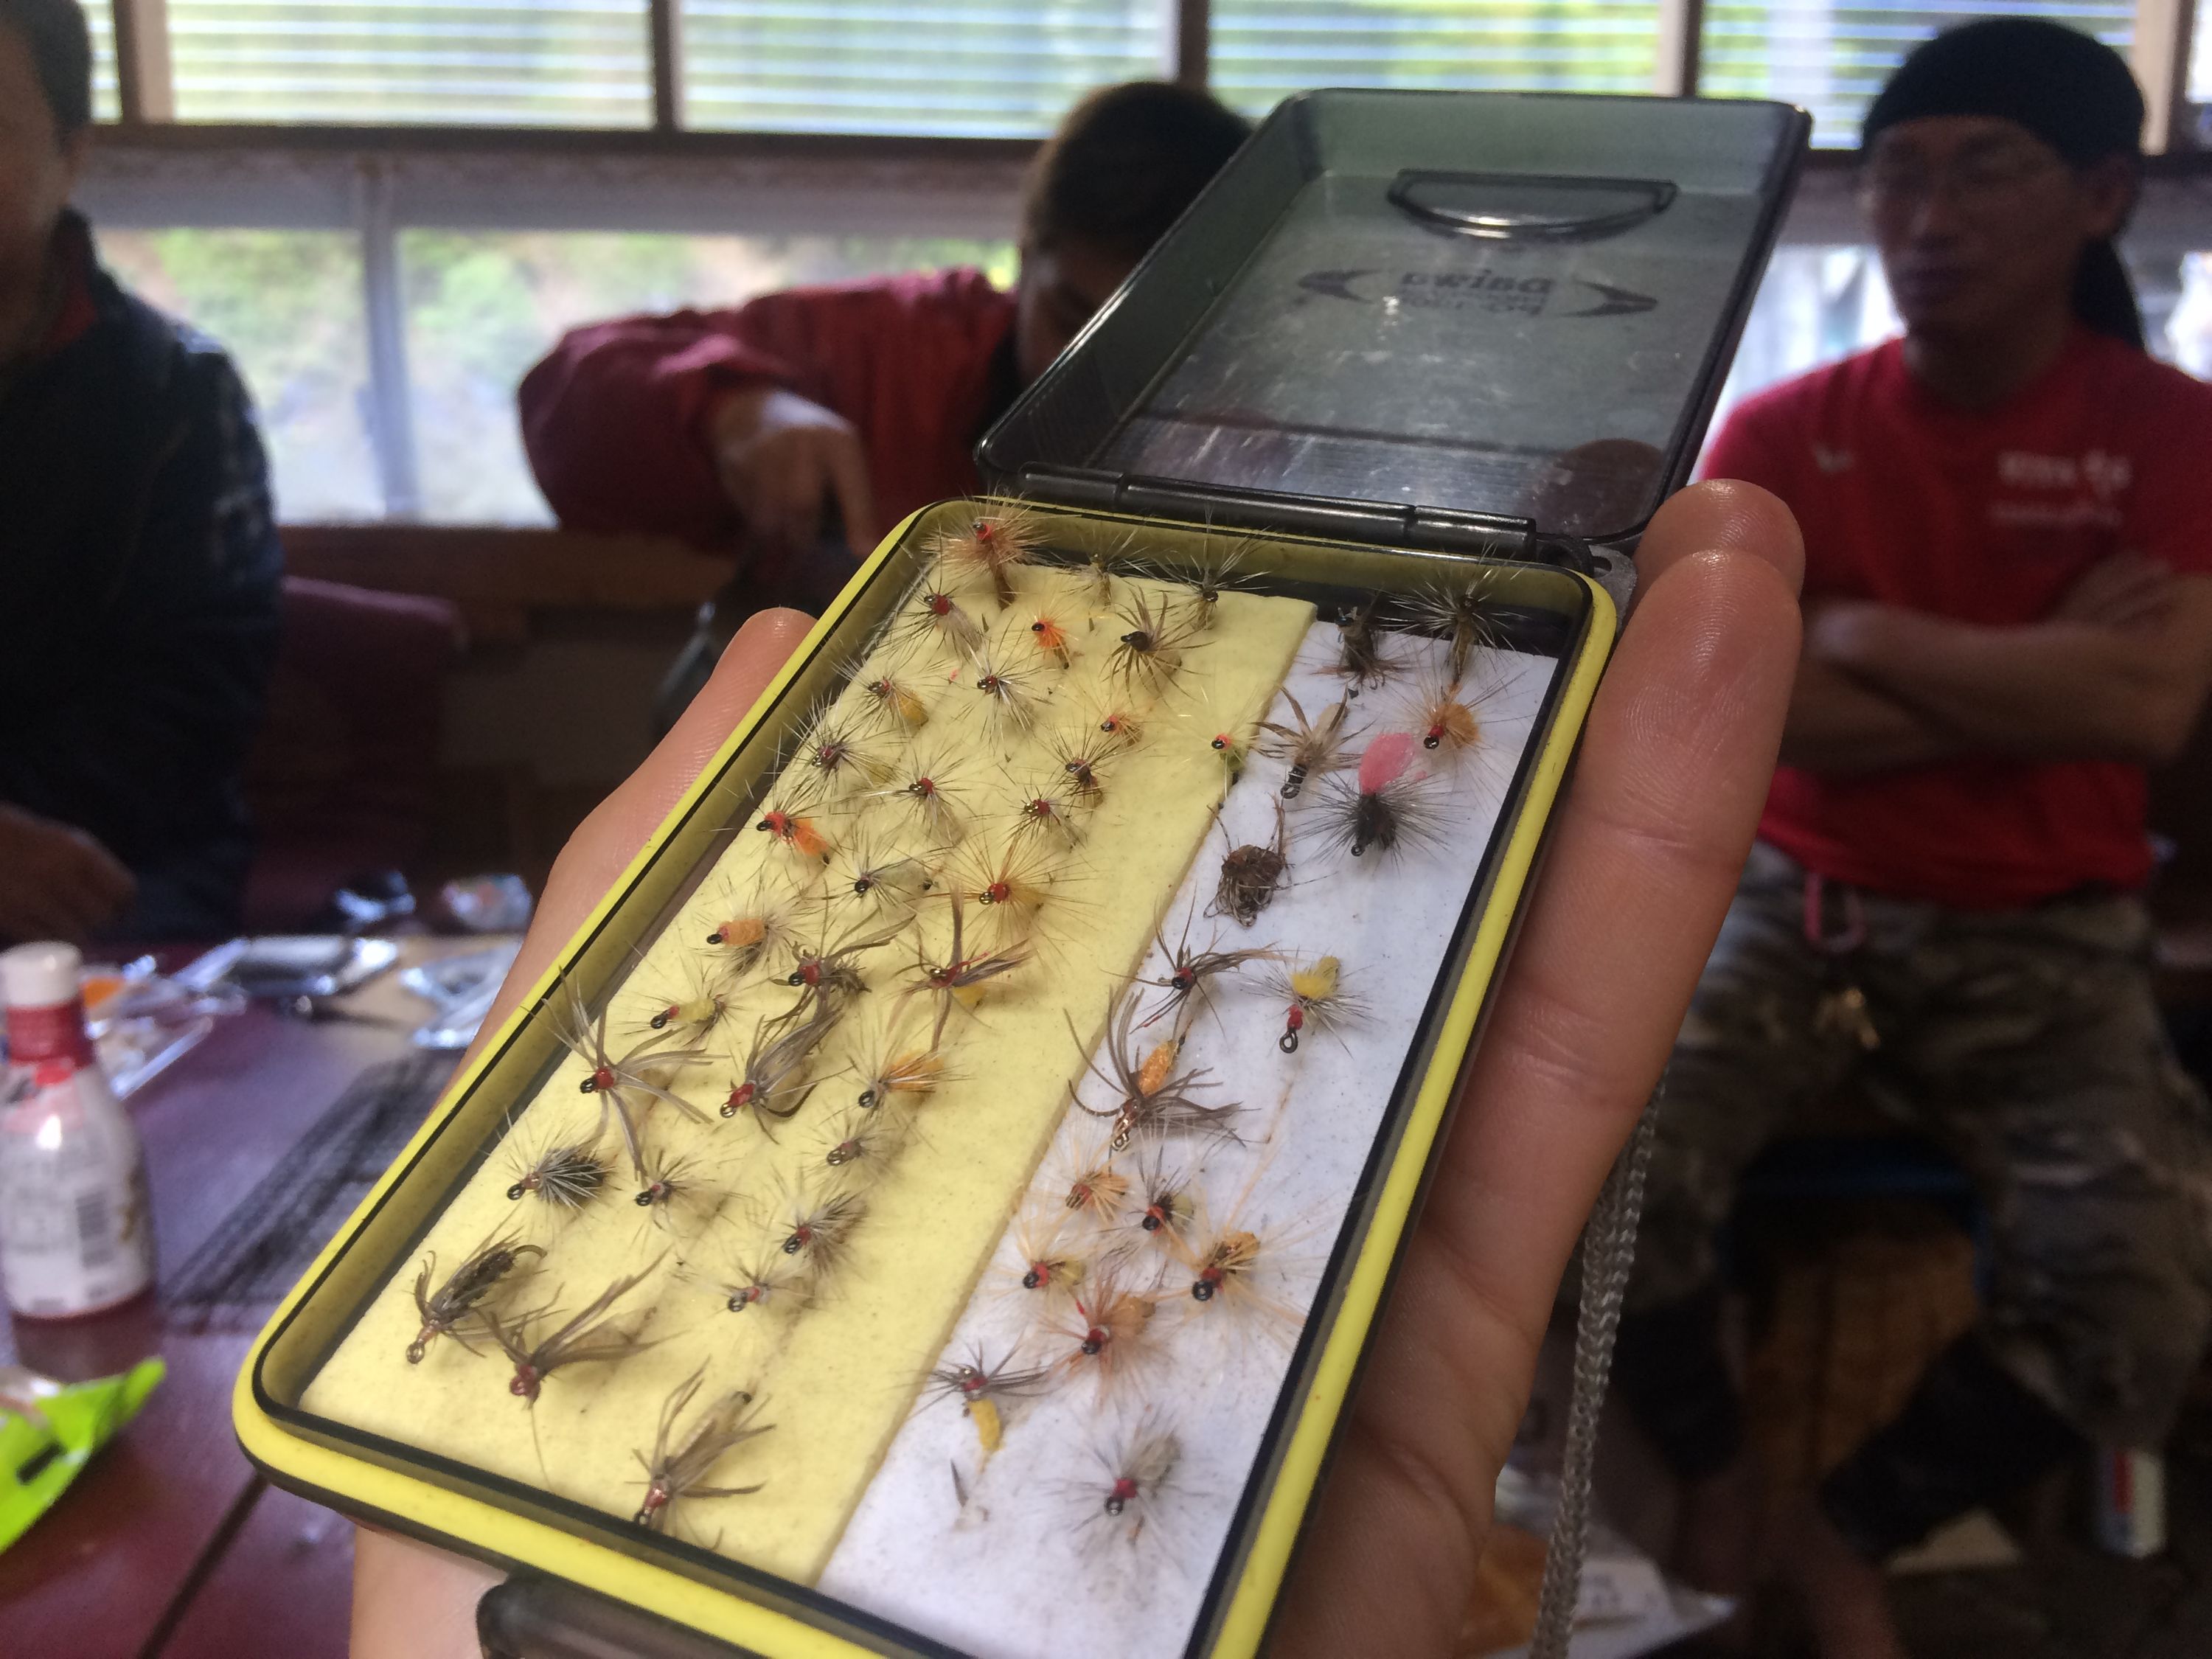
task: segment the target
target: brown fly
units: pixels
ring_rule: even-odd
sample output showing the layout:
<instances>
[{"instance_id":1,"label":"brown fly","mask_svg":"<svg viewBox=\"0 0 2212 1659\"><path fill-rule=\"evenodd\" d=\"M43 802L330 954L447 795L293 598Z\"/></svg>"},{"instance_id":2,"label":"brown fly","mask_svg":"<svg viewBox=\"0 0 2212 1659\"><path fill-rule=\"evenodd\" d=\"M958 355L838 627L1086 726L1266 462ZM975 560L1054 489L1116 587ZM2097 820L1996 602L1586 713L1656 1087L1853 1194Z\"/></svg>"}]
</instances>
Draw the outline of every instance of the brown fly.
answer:
<instances>
[{"instance_id":1,"label":"brown fly","mask_svg":"<svg viewBox=\"0 0 2212 1659\"><path fill-rule=\"evenodd\" d=\"M717 1462L743 1443L769 1431L774 1425L756 1423L762 1405L750 1389L735 1389L713 1398L703 1407L688 1430L678 1435L676 1425L703 1384L704 1364L673 1390L662 1408L652 1456L634 1453L646 1474L646 1491L633 1522L657 1533L666 1529L672 1508L678 1500L726 1498L752 1494L762 1489L762 1483L739 1486L712 1486L705 1484Z\"/></svg>"},{"instance_id":2,"label":"brown fly","mask_svg":"<svg viewBox=\"0 0 2212 1659\"><path fill-rule=\"evenodd\" d=\"M770 1121L787 1121L797 1113L814 1087L805 1080L805 1069L814 1051L834 1028L842 1012L836 1002L826 998L809 998L782 1014L761 1023L739 1078L717 1109L726 1120L749 1110L764 1132L774 1137Z\"/></svg>"},{"instance_id":3,"label":"brown fly","mask_svg":"<svg viewBox=\"0 0 2212 1659\"><path fill-rule=\"evenodd\" d=\"M1195 1098L1192 1091L1211 1079L1210 1067L1179 1073L1181 1039L1170 1037L1139 1054L1134 1038L1133 1017L1139 1001L1133 992L1124 994L1110 1014L1103 1066L1086 1056L1085 1069L1109 1091L1116 1104L1108 1109L1094 1108L1077 1098L1076 1104L1091 1115L1112 1121L1111 1149L1121 1152L1137 1139L1154 1140L1180 1133L1210 1133L1233 1140L1237 1139L1227 1121L1243 1109L1237 1103L1208 1104ZM1072 1036L1077 1036L1071 1018L1067 1021Z\"/></svg>"},{"instance_id":4,"label":"brown fly","mask_svg":"<svg viewBox=\"0 0 2212 1659\"><path fill-rule=\"evenodd\" d=\"M643 1320L625 1328L612 1316L613 1306L658 1268L665 1255L638 1272L614 1281L586 1307L542 1335L533 1337L533 1328L559 1317L549 1307L524 1313L509 1323L489 1307L482 1314L491 1334L515 1366L509 1392L535 1405L544 1382L558 1370L581 1364L616 1363L654 1345L637 1336Z\"/></svg>"},{"instance_id":5,"label":"brown fly","mask_svg":"<svg viewBox=\"0 0 2212 1659\"><path fill-rule=\"evenodd\" d=\"M997 952L969 952L966 947L963 899L957 890L951 894L952 926L949 948L942 962L933 962L919 951L911 977L901 994L900 1001L918 994L933 996L936 1003L929 1052L933 1055L942 1042L945 1030L954 1006L969 1006L979 987L1023 965L1029 958L1021 947ZM868 1104L864 1091L862 1103Z\"/></svg>"},{"instance_id":6,"label":"brown fly","mask_svg":"<svg viewBox=\"0 0 2212 1659\"><path fill-rule=\"evenodd\" d=\"M1310 777L1326 775L1346 765L1348 700L1340 699L1323 711L1316 720L1310 720L1295 694L1285 691L1295 726L1271 721L1261 722L1260 729L1269 736L1261 744L1261 753L1286 763L1288 770L1279 792L1284 799L1296 799Z\"/></svg>"},{"instance_id":7,"label":"brown fly","mask_svg":"<svg viewBox=\"0 0 2212 1659\"><path fill-rule=\"evenodd\" d=\"M1498 611L1498 596L1504 582L1500 574L1485 571L1464 584L1438 586L1408 600L1411 618L1424 631L1439 635L1449 641L1448 665L1450 684L1456 684L1464 678L1477 647L1500 648L1508 634Z\"/></svg>"},{"instance_id":8,"label":"brown fly","mask_svg":"<svg viewBox=\"0 0 2212 1659\"><path fill-rule=\"evenodd\" d=\"M448 1335L473 1354L478 1352L465 1334L465 1327L480 1322L487 1298L528 1258L542 1259L545 1253L542 1246L518 1243L513 1233L491 1237L468 1256L433 1291L429 1285L437 1264L434 1252L425 1257L412 1290L420 1320L419 1332L405 1350L409 1364L420 1364L431 1343L440 1335Z\"/></svg>"},{"instance_id":9,"label":"brown fly","mask_svg":"<svg viewBox=\"0 0 2212 1659\"><path fill-rule=\"evenodd\" d=\"M833 945L826 942L816 949L800 951L794 966L787 975L787 983L802 988L823 1005L843 1006L868 989L857 964L862 956L890 942L906 929L911 918L902 914L888 923L866 930L860 927L849 930Z\"/></svg>"},{"instance_id":10,"label":"brown fly","mask_svg":"<svg viewBox=\"0 0 2212 1659\"><path fill-rule=\"evenodd\" d=\"M1340 613L1339 623L1340 641L1339 671L1347 681L1347 696L1356 696L1360 689L1380 686L1402 665L1388 651L1384 642L1388 636L1379 624L1384 599L1379 594Z\"/></svg>"},{"instance_id":11,"label":"brown fly","mask_svg":"<svg viewBox=\"0 0 2212 1659\"><path fill-rule=\"evenodd\" d=\"M1249 963L1275 960L1278 953L1271 947L1222 951L1212 948L1193 950L1189 939L1190 919L1187 916L1182 935L1174 948L1166 945L1164 932L1156 934L1156 946L1168 959L1166 975L1137 981L1158 988L1169 994L1135 1029L1144 1030L1174 1014L1177 1030L1183 1030L1206 999L1207 981L1222 975L1236 972Z\"/></svg>"},{"instance_id":12,"label":"brown fly","mask_svg":"<svg viewBox=\"0 0 2212 1659\"><path fill-rule=\"evenodd\" d=\"M507 1199L517 1201L532 1194L560 1211L577 1211L604 1189L612 1173L608 1159L599 1152L597 1131L592 1139L550 1144L536 1153L523 1156L516 1168L516 1178L507 1189Z\"/></svg>"},{"instance_id":13,"label":"brown fly","mask_svg":"<svg viewBox=\"0 0 2212 1659\"><path fill-rule=\"evenodd\" d=\"M1276 802L1274 836L1268 845L1247 844L1233 848L1224 858L1214 898L1206 913L1208 916L1229 915L1249 928L1272 902L1287 872L1285 817L1279 797Z\"/></svg>"},{"instance_id":14,"label":"brown fly","mask_svg":"<svg viewBox=\"0 0 2212 1659\"><path fill-rule=\"evenodd\" d=\"M703 1124L708 1121L703 1112L652 1079L650 1073L668 1072L700 1063L708 1053L703 1044L673 1047L683 1033L668 1030L653 1034L617 1057L611 1056L605 1047L605 1013L592 1020L580 991L570 982L567 1004L557 1012L555 1030L561 1041L591 1069L578 1085L579 1092L599 1097L601 1109L599 1133L604 1133L610 1115L617 1122L633 1168L643 1176L640 1123L645 1112L655 1102L669 1104L687 1118Z\"/></svg>"}]
</instances>

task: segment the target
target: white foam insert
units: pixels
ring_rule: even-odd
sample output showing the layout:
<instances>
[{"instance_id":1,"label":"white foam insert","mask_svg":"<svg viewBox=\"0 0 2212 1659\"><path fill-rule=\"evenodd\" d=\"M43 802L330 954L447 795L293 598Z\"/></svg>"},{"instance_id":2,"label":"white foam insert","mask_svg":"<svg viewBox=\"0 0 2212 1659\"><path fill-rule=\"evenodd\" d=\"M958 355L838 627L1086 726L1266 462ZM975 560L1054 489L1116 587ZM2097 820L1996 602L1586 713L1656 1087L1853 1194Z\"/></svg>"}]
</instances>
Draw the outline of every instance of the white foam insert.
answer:
<instances>
[{"instance_id":1,"label":"white foam insert","mask_svg":"<svg viewBox=\"0 0 2212 1659\"><path fill-rule=\"evenodd\" d=\"M1087 1376L1062 1382L1037 1397L1006 1402L1004 1448L987 1459L957 1401L922 1401L895 1439L819 1581L820 1590L943 1643L993 1659L1111 1659L1184 1650L1286 1372L1296 1328L1189 1298L1190 1272L1146 1243L1174 1295L1154 1317L1152 1359L1101 1397ZM1323 844L1325 781L1315 778L1289 806L1289 881L1251 929L1206 916L1226 847L1270 840L1284 765L1255 756L1227 798L1222 835L1211 838L1167 914L1170 946L1190 915L1192 949L1264 946L1342 961L1342 988L1367 1005L1364 1018L1337 1037L1310 1034L1292 1057L1279 1052L1285 1006L1264 994L1261 969L1214 983L1209 1007L1192 1024L1182 1063L1212 1069L1217 1085L1201 1099L1242 1102L1241 1146L1177 1138L1164 1148L1170 1165L1202 1163L1207 1217L1258 1234L1270 1291L1304 1315L1334 1239L1557 662L1518 653L1481 651L1467 682L1482 698L1485 746L1454 765L1417 748L1415 766L1432 771L1446 830L1434 847L1356 860ZM1033 1316L1038 1297L1018 1290L1018 1255L1012 1224L944 1356L956 1364L979 1344L992 1357L1018 1346L1023 1364L1043 1364L1073 1346ZM1175 1431L1182 1450L1171 1482L1133 1539L1133 1509L1113 1523L1101 1511L1106 1477L1097 1449L1146 1417ZM1314 720L1342 693L1334 626L1316 625L1287 684ZM1354 757L1377 731L1407 728L1421 675L1411 672L1358 696L1349 724ZM1066 1172L1104 1142L1103 1122L1072 1109L1032 1190L1057 1206ZM1408 664L1441 665L1443 642L1393 636L1394 651ZM1134 1180L1141 1146L1115 1160ZM1094 1104L1111 1104L1094 1079L1081 1092ZM1280 696L1269 719L1293 723ZM1156 951L1142 973L1165 976Z\"/></svg>"}]
</instances>

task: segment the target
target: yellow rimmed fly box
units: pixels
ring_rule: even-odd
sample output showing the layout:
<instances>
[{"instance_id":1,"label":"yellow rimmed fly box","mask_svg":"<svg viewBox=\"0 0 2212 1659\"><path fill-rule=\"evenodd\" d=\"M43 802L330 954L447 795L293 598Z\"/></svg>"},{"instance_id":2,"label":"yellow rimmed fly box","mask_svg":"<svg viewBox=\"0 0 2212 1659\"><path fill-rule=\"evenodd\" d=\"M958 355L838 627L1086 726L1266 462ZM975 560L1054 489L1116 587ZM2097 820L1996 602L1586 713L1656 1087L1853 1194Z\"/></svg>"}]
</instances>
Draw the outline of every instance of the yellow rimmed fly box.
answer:
<instances>
[{"instance_id":1,"label":"yellow rimmed fly box","mask_svg":"<svg viewBox=\"0 0 2212 1659\"><path fill-rule=\"evenodd\" d=\"M1243 1656L1257 1650L1444 1125L1627 597L1637 532L1690 469L1803 152L1806 118L1773 104L1331 90L1285 102L977 452L993 495L924 509L886 538L520 1008L489 1040L257 1341L235 1397L240 1437L272 1479L351 1514L580 1590L637 1653Z\"/></svg>"}]
</instances>

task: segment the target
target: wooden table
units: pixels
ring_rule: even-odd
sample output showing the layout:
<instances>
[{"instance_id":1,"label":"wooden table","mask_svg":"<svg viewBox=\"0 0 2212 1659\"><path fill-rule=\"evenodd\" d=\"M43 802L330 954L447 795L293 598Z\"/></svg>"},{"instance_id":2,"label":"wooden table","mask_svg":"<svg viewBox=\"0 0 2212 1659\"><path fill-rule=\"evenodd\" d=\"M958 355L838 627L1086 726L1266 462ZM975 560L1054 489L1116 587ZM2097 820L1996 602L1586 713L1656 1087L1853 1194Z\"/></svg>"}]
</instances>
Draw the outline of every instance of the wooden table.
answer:
<instances>
[{"instance_id":1,"label":"wooden table","mask_svg":"<svg viewBox=\"0 0 2212 1659\"><path fill-rule=\"evenodd\" d=\"M171 1328L151 1297L121 1310L76 1322L10 1323L0 1310L0 1357L70 1381L118 1372L155 1352L166 1359L168 1374L137 1419L23 1538L0 1556L0 1655L9 1659L336 1659L345 1652L353 1529L332 1513L264 1486L240 1452L230 1425L230 1388L254 1333L246 1328L201 1334ZM426 1009L386 976L347 1005L392 1023L295 1022L258 1006L220 1023L209 1038L128 1103L146 1145L158 1246L166 1267L183 1262L365 1066L408 1053L407 1036ZM410 960L477 946L482 941L410 941Z\"/></svg>"}]
</instances>

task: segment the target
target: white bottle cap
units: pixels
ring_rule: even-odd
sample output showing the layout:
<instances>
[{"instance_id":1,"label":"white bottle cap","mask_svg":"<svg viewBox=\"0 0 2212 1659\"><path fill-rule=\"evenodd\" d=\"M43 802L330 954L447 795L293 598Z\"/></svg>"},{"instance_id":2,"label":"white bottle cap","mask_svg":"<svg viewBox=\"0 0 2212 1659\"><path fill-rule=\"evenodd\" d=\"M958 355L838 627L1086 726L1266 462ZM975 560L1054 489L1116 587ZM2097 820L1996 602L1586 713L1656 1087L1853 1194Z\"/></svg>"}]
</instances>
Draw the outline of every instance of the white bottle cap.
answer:
<instances>
[{"instance_id":1,"label":"white bottle cap","mask_svg":"<svg viewBox=\"0 0 2212 1659\"><path fill-rule=\"evenodd\" d=\"M76 946L60 942L38 942L21 945L0 953L0 1003L10 1007L41 1008L60 1006L78 998L82 954Z\"/></svg>"}]
</instances>

